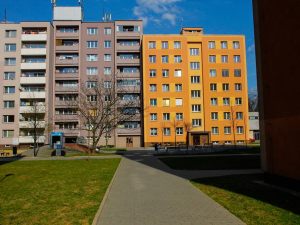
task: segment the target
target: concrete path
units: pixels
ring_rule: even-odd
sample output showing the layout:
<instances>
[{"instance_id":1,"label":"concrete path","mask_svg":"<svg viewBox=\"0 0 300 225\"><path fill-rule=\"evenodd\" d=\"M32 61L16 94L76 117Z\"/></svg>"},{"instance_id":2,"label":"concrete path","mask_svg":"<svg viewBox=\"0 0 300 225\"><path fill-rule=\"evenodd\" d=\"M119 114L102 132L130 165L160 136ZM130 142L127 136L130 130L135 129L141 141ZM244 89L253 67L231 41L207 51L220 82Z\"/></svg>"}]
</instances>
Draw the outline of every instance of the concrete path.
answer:
<instances>
[{"instance_id":1,"label":"concrete path","mask_svg":"<svg viewBox=\"0 0 300 225\"><path fill-rule=\"evenodd\" d=\"M157 159L147 152L129 152L124 155L114 179L110 190L101 205L93 224L102 225L197 225L226 224L230 225L245 224L221 206L197 189L187 180L181 177L184 173L180 176L177 175Z\"/></svg>"}]
</instances>

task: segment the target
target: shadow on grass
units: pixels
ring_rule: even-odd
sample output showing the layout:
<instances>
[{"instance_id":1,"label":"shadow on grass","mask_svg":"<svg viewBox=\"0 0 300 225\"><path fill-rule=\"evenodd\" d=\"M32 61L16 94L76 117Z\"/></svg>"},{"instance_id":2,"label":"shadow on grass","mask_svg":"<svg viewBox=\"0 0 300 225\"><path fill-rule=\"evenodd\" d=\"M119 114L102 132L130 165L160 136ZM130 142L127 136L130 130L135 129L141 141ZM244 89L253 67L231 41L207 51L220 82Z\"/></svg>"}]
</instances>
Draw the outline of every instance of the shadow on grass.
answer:
<instances>
[{"instance_id":1,"label":"shadow on grass","mask_svg":"<svg viewBox=\"0 0 300 225\"><path fill-rule=\"evenodd\" d=\"M216 187L225 190L239 194L250 197L256 200L268 203L274 206L285 209L294 213L300 215L300 197L296 196L291 193L276 189L270 186L259 183L263 181L263 174L253 174L249 175L234 175L219 177L204 178L198 179L193 180L196 184L205 185Z\"/></svg>"},{"instance_id":2,"label":"shadow on grass","mask_svg":"<svg viewBox=\"0 0 300 225\"><path fill-rule=\"evenodd\" d=\"M23 158L23 156L19 155L18 156L8 157L4 157L0 158L0 166L6 164L6 163L10 163L16 161L17 161Z\"/></svg>"}]
</instances>

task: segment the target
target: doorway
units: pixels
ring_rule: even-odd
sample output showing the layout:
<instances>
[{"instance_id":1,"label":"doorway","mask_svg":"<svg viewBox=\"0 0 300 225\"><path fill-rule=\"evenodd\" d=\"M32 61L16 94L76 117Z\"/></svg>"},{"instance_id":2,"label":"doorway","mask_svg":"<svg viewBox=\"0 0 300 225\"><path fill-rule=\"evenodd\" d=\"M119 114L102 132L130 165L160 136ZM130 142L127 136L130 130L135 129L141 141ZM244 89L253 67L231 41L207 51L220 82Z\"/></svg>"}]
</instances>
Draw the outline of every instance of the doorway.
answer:
<instances>
[{"instance_id":1,"label":"doorway","mask_svg":"<svg viewBox=\"0 0 300 225\"><path fill-rule=\"evenodd\" d=\"M131 148L129 147L133 147L133 137L126 137L126 147Z\"/></svg>"}]
</instances>

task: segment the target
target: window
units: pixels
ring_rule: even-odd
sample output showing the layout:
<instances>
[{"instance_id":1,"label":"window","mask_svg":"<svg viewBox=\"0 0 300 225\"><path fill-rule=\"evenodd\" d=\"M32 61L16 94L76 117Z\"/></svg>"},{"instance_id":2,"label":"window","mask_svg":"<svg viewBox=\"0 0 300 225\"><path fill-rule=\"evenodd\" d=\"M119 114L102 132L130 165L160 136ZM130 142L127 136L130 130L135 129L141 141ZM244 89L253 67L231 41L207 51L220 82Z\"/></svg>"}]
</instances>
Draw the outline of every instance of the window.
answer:
<instances>
[{"instance_id":1,"label":"window","mask_svg":"<svg viewBox=\"0 0 300 225\"><path fill-rule=\"evenodd\" d=\"M170 113L163 113L163 120L168 121L170 120Z\"/></svg>"},{"instance_id":2,"label":"window","mask_svg":"<svg viewBox=\"0 0 300 225\"><path fill-rule=\"evenodd\" d=\"M192 112L200 112L201 110L201 105L199 104L192 104Z\"/></svg>"},{"instance_id":3,"label":"window","mask_svg":"<svg viewBox=\"0 0 300 225\"><path fill-rule=\"evenodd\" d=\"M12 66L16 65L16 58L5 58L5 64L3 65L8 66Z\"/></svg>"},{"instance_id":4,"label":"window","mask_svg":"<svg viewBox=\"0 0 300 225\"><path fill-rule=\"evenodd\" d=\"M190 56L198 56L199 54L199 48L190 48Z\"/></svg>"},{"instance_id":5,"label":"window","mask_svg":"<svg viewBox=\"0 0 300 225\"><path fill-rule=\"evenodd\" d=\"M96 54L88 54L87 57L87 61L98 61L98 55Z\"/></svg>"},{"instance_id":6,"label":"window","mask_svg":"<svg viewBox=\"0 0 300 225\"><path fill-rule=\"evenodd\" d=\"M216 69L210 69L209 74L210 77L216 77L217 75Z\"/></svg>"},{"instance_id":7,"label":"window","mask_svg":"<svg viewBox=\"0 0 300 225\"><path fill-rule=\"evenodd\" d=\"M224 120L230 120L231 119L231 115L230 112L224 112L223 116L224 114Z\"/></svg>"},{"instance_id":8,"label":"window","mask_svg":"<svg viewBox=\"0 0 300 225\"><path fill-rule=\"evenodd\" d=\"M209 62L212 63L216 63L216 55L209 55Z\"/></svg>"},{"instance_id":9,"label":"window","mask_svg":"<svg viewBox=\"0 0 300 225\"><path fill-rule=\"evenodd\" d=\"M234 69L234 76L237 77L241 77L241 69Z\"/></svg>"},{"instance_id":10,"label":"window","mask_svg":"<svg viewBox=\"0 0 300 225\"><path fill-rule=\"evenodd\" d=\"M168 42L166 41L162 41L162 49L168 49Z\"/></svg>"},{"instance_id":11,"label":"window","mask_svg":"<svg viewBox=\"0 0 300 225\"><path fill-rule=\"evenodd\" d=\"M87 67L86 73L88 74L86 75L97 75L98 73L98 68L96 67Z\"/></svg>"},{"instance_id":12,"label":"window","mask_svg":"<svg viewBox=\"0 0 300 225\"><path fill-rule=\"evenodd\" d=\"M165 77L163 78L169 77L169 70L165 69L163 69L162 72L162 77Z\"/></svg>"},{"instance_id":13,"label":"window","mask_svg":"<svg viewBox=\"0 0 300 225\"><path fill-rule=\"evenodd\" d=\"M191 76L191 83L193 84L200 83L200 76Z\"/></svg>"},{"instance_id":14,"label":"window","mask_svg":"<svg viewBox=\"0 0 300 225\"><path fill-rule=\"evenodd\" d=\"M3 122L6 123L13 123L14 121L14 115L4 115L3 118Z\"/></svg>"},{"instance_id":15,"label":"window","mask_svg":"<svg viewBox=\"0 0 300 225\"><path fill-rule=\"evenodd\" d=\"M218 135L219 133L219 128L217 127L212 127L212 134L214 135Z\"/></svg>"},{"instance_id":16,"label":"window","mask_svg":"<svg viewBox=\"0 0 300 225\"><path fill-rule=\"evenodd\" d=\"M108 88L106 89L111 88L112 88L112 82L110 81L104 81L104 88Z\"/></svg>"},{"instance_id":17,"label":"window","mask_svg":"<svg viewBox=\"0 0 300 225\"><path fill-rule=\"evenodd\" d=\"M15 86L4 86L4 93L7 94L11 94L15 93Z\"/></svg>"},{"instance_id":18,"label":"window","mask_svg":"<svg viewBox=\"0 0 300 225\"><path fill-rule=\"evenodd\" d=\"M176 130L176 135L183 135L183 127L177 127Z\"/></svg>"},{"instance_id":19,"label":"window","mask_svg":"<svg viewBox=\"0 0 300 225\"><path fill-rule=\"evenodd\" d=\"M156 47L156 42L154 41L149 41L148 46L149 49L155 49Z\"/></svg>"},{"instance_id":20,"label":"window","mask_svg":"<svg viewBox=\"0 0 300 225\"><path fill-rule=\"evenodd\" d=\"M191 97L194 98L200 98L200 90L192 90L191 93Z\"/></svg>"},{"instance_id":21,"label":"window","mask_svg":"<svg viewBox=\"0 0 300 225\"><path fill-rule=\"evenodd\" d=\"M238 41L233 41L233 48L235 49L239 49L240 47L240 42Z\"/></svg>"},{"instance_id":22,"label":"window","mask_svg":"<svg viewBox=\"0 0 300 225\"><path fill-rule=\"evenodd\" d=\"M112 68L110 67L104 67L104 75L111 75L112 73Z\"/></svg>"},{"instance_id":23,"label":"window","mask_svg":"<svg viewBox=\"0 0 300 225\"><path fill-rule=\"evenodd\" d=\"M242 126L237 126L237 134L243 134L244 132L244 127Z\"/></svg>"},{"instance_id":24,"label":"window","mask_svg":"<svg viewBox=\"0 0 300 225\"><path fill-rule=\"evenodd\" d=\"M221 58L221 62L224 63L228 63L228 55L222 55Z\"/></svg>"},{"instance_id":25,"label":"window","mask_svg":"<svg viewBox=\"0 0 300 225\"><path fill-rule=\"evenodd\" d=\"M87 48L97 48L98 46L98 41L87 41Z\"/></svg>"},{"instance_id":26,"label":"window","mask_svg":"<svg viewBox=\"0 0 300 225\"><path fill-rule=\"evenodd\" d=\"M242 85L239 83L235 83L235 90L237 91L241 91L242 89Z\"/></svg>"},{"instance_id":27,"label":"window","mask_svg":"<svg viewBox=\"0 0 300 225\"><path fill-rule=\"evenodd\" d=\"M182 84L175 84L175 91L177 92L181 92L182 90Z\"/></svg>"},{"instance_id":28,"label":"window","mask_svg":"<svg viewBox=\"0 0 300 225\"><path fill-rule=\"evenodd\" d=\"M242 105L242 98L235 98L235 104L238 105Z\"/></svg>"},{"instance_id":29,"label":"window","mask_svg":"<svg viewBox=\"0 0 300 225\"><path fill-rule=\"evenodd\" d=\"M150 92L156 92L157 90L157 85L155 84L150 84Z\"/></svg>"},{"instance_id":30,"label":"window","mask_svg":"<svg viewBox=\"0 0 300 225\"><path fill-rule=\"evenodd\" d=\"M229 91L229 83L223 83L222 85L223 91Z\"/></svg>"},{"instance_id":31,"label":"window","mask_svg":"<svg viewBox=\"0 0 300 225\"><path fill-rule=\"evenodd\" d=\"M211 105L215 106L218 105L218 99L216 98L211 98Z\"/></svg>"},{"instance_id":32,"label":"window","mask_svg":"<svg viewBox=\"0 0 300 225\"><path fill-rule=\"evenodd\" d=\"M3 138L10 138L14 137L14 130L3 130Z\"/></svg>"},{"instance_id":33,"label":"window","mask_svg":"<svg viewBox=\"0 0 300 225\"><path fill-rule=\"evenodd\" d=\"M104 43L104 48L111 48L111 41L109 40L105 40Z\"/></svg>"},{"instance_id":34,"label":"window","mask_svg":"<svg viewBox=\"0 0 300 225\"><path fill-rule=\"evenodd\" d=\"M163 99L163 106L169 107L170 105L170 99L165 99L167 98Z\"/></svg>"},{"instance_id":35,"label":"window","mask_svg":"<svg viewBox=\"0 0 300 225\"><path fill-rule=\"evenodd\" d=\"M9 100L11 101L4 101L4 108L14 108L15 106L15 101Z\"/></svg>"},{"instance_id":36,"label":"window","mask_svg":"<svg viewBox=\"0 0 300 225\"><path fill-rule=\"evenodd\" d=\"M97 35L98 33L98 28L87 28L87 34L90 35Z\"/></svg>"},{"instance_id":37,"label":"window","mask_svg":"<svg viewBox=\"0 0 300 225\"><path fill-rule=\"evenodd\" d=\"M234 63L240 63L241 62L241 58L240 55L234 55L234 59L233 57L234 61Z\"/></svg>"},{"instance_id":38,"label":"window","mask_svg":"<svg viewBox=\"0 0 300 225\"><path fill-rule=\"evenodd\" d=\"M169 84L162 84L162 91L165 92L169 92Z\"/></svg>"},{"instance_id":39,"label":"window","mask_svg":"<svg viewBox=\"0 0 300 225\"><path fill-rule=\"evenodd\" d=\"M97 100L97 95L88 95L87 97L87 101L90 102L96 102Z\"/></svg>"},{"instance_id":40,"label":"window","mask_svg":"<svg viewBox=\"0 0 300 225\"><path fill-rule=\"evenodd\" d=\"M215 49L215 41L209 41L208 44L208 48L211 49Z\"/></svg>"},{"instance_id":41,"label":"window","mask_svg":"<svg viewBox=\"0 0 300 225\"><path fill-rule=\"evenodd\" d=\"M105 29L104 27L104 34L107 35L111 35L112 33L112 29L110 27L106 27Z\"/></svg>"},{"instance_id":42,"label":"window","mask_svg":"<svg viewBox=\"0 0 300 225\"><path fill-rule=\"evenodd\" d=\"M104 54L104 61L111 61L112 59L112 58L111 54Z\"/></svg>"},{"instance_id":43,"label":"window","mask_svg":"<svg viewBox=\"0 0 300 225\"><path fill-rule=\"evenodd\" d=\"M162 58L162 63L168 63L169 59L168 61L168 56L167 55L163 55Z\"/></svg>"},{"instance_id":44,"label":"window","mask_svg":"<svg viewBox=\"0 0 300 225\"><path fill-rule=\"evenodd\" d=\"M223 49L227 49L228 48L228 44L227 41L221 41L221 48Z\"/></svg>"},{"instance_id":45,"label":"window","mask_svg":"<svg viewBox=\"0 0 300 225\"><path fill-rule=\"evenodd\" d=\"M210 86L210 90L213 91L217 91L217 84L215 83L211 83Z\"/></svg>"},{"instance_id":46,"label":"window","mask_svg":"<svg viewBox=\"0 0 300 225\"><path fill-rule=\"evenodd\" d=\"M227 69L222 69L222 77L229 77L229 70Z\"/></svg>"},{"instance_id":47,"label":"window","mask_svg":"<svg viewBox=\"0 0 300 225\"><path fill-rule=\"evenodd\" d=\"M5 33L5 37L8 38L15 38L16 36L16 30L6 30Z\"/></svg>"},{"instance_id":48,"label":"window","mask_svg":"<svg viewBox=\"0 0 300 225\"><path fill-rule=\"evenodd\" d=\"M224 127L224 134L231 134L231 127L226 127L228 126Z\"/></svg>"},{"instance_id":49,"label":"window","mask_svg":"<svg viewBox=\"0 0 300 225\"><path fill-rule=\"evenodd\" d=\"M5 51L8 52L15 52L16 50L16 44L5 44Z\"/></svg>"},{"instance_id":50,"label":"window","mask_svg":"<svg viewBox=\"0 0 300 225\"><path fill-rule=\"evenodd\" d=\"M182 75L182 71L179 69L175 69L174 74L175 77L181 77Z\"/></svg>"},{"instance_id":51,"label":"window","mask_svg":"<svg viewBox=\"0 0 300 225\"><path fill-rule=\"evenodd\" d=\"M181 63L182 62L182 58L181 55L175 55L174 58L174 63Z\"/></svg>"},{"instance_id":52,"label":"window","mask_svg":"<svg viewBox=\"0 0 300 225\"><path fill-rule=\"evenodd\" d=\"M211 115L211 119L214 120L218 120L218 112L212 112Z\"/></svg>"},{"instance_id":53,"label":"window","mask_svg":"<svg viewBox=\"0 0 300 225\"><path fill-rule=\"evenodd\" d=\"M243 112L236 112L236 119L239 120L243 120Z\"/></svg>"},{"instance_id":54,"label":"window","mask_svg":"<svg viewBox=\"0 0 300 225\"><path fill-rule=\"evenodd\" d=\"M176 113L176 120L183 120L183 113Z\"/></svg>"},{"instance_id":55,"label":"window","mask_svg":"<svg viewBox=\"0 0 300 225\"><path fill-rule=\"evenodd\" d=\"M192 119L192 125L193 127L197 127L201 126L201 119Z\"/></svg>"},{"instance_id":56,"label":"window","mask_svg":"<svg viewBox=\"0 0 300 225\"><path fill-rule=\"evenodd\" d=\"M156 77L156 70L155 69L151 69L149 72L149 76L153 78L154 77Z\"/></svg>"},{"instance_id":57,"label":"window","mask_svg":"<svg viewBox=\"0 0 300 225\"><path fill-rule=\"evenodd\" d=\"M97 86L97 82L95 81L87 81L86 83L86 87L89 88L95 88Z\"/></svg>"},{"instance_id":58,"label":"window","mask_svg":"<svg viewBox=\"0 0 300 225\"><path fill-rule=\"evenodd\" d=\"M163 132L164 136L170 136L171 134L171 129L169 128L163 128Z\"/></svg>"},{"instance_id":59,"label":"window","mask_svg":"<svg viewBox=\"0 0 300 225\"><path fill-rule=\"evenodd\" d=\"M104 98L105 102L111 101L111 95L105 95Z\"/></svg>"},{"instance_id":60,"label":"window","mask_svg":"<svg viewBox=\"0 0 300 225\"><path fill-rule=\"evenodd\" d=\"M156 56L154 55L150 55L149 58L149 62L152 63L156 63Z\"/></svg>"},{"instance_id":61,"label":"window","mask_svg":"<svg viewBox=\"0 0 300 225\"><path fill-rule=\"evenodd\" d=\"M157 136L158 132L158 129L156 128L150 128L150 135L153 136Z\"/></svg>"},{"instance_id":62,"label":"window","mask_svg":"<svg viewBox=\"0 0 300 225\"><path fill-rule=\"evenodd\" d=\"M156 121L157 119L157 113L151 113L150 116L150 120L152 121Z\"/></svg>"},{"instance_id":63,"label":"window","mask_svg":"<svg viewBox=\"0 0 300 225\"><path fill-rule=\"evenodd\" d=\"M223 98L223 105L225 106L229 106L230 104L230 99L228 98Z\"/></svg>"},{"instance_id":64,"label":"window","mask_svg":"<svg viewBox=\"0 0 300 225\"><path fill-rule=\"evenodd\" d=\"M180 98L176 98L175 101L175 105L178 106L182 106L183 104L183 100Z\"/></svg>"},{"instance_id":65,"label":"window","mask_svg":"<svg viewBox=\"0 0 300 225\"><path fill-rule=\"evenodd\" d=\"M15 72L4 72L4 80L15 80Z\"/></svg>"},{"instance_id":66,"label":"window","mask_svg":"<svg viewBox=\"0 0 300 225\"><path fill-rule=\"evenodd\" d=\"M190 69L193 70L199 70L200 68L200 62L190 62Z\"/></svg>"},{"instance_id":67,"label":"window","mask_svg":"<svg viewBox=\"0 0 300 225\"><path fill-rule=\"evenodd\" d=\"M174 49L180 49L181 47L181 42L179 41L174 41Z\"/></svg>"},{"instance_id":68,"label":"window","mask_svg":"<svg viewBox=\"0 0 300 225\"><path fill-rule=\"evenodd\" d=\"M154 99L150 99L150 105L153 106L157 106L157 99L152 98Z\"/></svg>"}]
</instances>

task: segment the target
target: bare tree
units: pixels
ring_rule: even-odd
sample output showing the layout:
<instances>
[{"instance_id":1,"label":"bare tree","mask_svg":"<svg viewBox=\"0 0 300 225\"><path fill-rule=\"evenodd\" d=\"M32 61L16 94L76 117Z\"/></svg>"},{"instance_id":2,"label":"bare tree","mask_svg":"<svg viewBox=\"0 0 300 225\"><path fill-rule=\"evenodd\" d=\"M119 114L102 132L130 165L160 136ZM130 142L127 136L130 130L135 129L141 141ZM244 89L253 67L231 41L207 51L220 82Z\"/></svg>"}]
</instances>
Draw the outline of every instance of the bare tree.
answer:
<instances>
[{"instance_id":1,"label":"bare tree","mask_svg":"<svg viewBox=\"0 0 300 225\"><path fill-rule=\"evenodd\" d=\"M39 149L39 144L41 137L44 137L45 127L45 114L46 110L44 102L40 102L35 99L30 100L30 104L29 108L21 118L25 123L27 127L23 128L28 128L31 135L33 139L33 148L34 156L36 157L38 153Z\"/></svg>"},{"instance_id":2,"label":"bare tree","mask_svg":"<svg viewBox=\"0 0 300 225\"><path fill-rule=\"evenodd\" d=\"M165 123L163 122L161 122L161 128L160 126L161 130L162 137L162 141L161 145L164 145L164 138L163 140L164 136Z\"/></svg>"},{"instance_id":3,"label":"bare tree","mask_svg":"<svg viewBox=\"0 0 300 225\"><path fill-rule=\"evenodd\" d=\"M172 124L174 130L174 134L175 146L175 150L177 147L177 137L176 128L178 127L179 123L180 122L175 119L177 118L174 118Z\"/></svg>"},{"instance_id":4,"label":"bare tree","mask_svg":"<svg viewBox=\"0 0 300 225\"><path fill-rule=\"evenodd\" d=\"M90 148L91 152L95 151L101 138L104 136L108 145L108 137L117 127L125 122L130 121L139 113L136 108L139 106L139 99L128 99L124 100L120 95L124 95L130 91L116 84L116 79L96 79L94 80L88 80L89 83L82 83L80 91L77 100L70 103L73 107L75 107L78 113L81 125L80 129L88 132L88 137L92 142ZM132 93L131 89L130 93Z\"/></svg>"},{"instance_id":5,"label":"bare tree","mask_svg":"<svg viewBox=\"0 0 300 225\"><path fill-rule=\"evenodd\" d=\"M235 149L236 147L236 141L235 128L236 118L234 114L235 114L234 106L232 105L230 105L230 109L231 119L230 117L232 124L233 138L234 144Z\"/></svg>"},{"instance_id":6,"label":"bare tree","mask_svg":"<svg viewBox=\"0 0 300 225\"><path fill-rule=\"evenodd\" d=\"M190 134L188 134L192 129L192 124L188 121L184 121L183 124L186 134L186 150L188 150L189 143L188 142L188 135Z\"/></svg>"}]
</instances>

